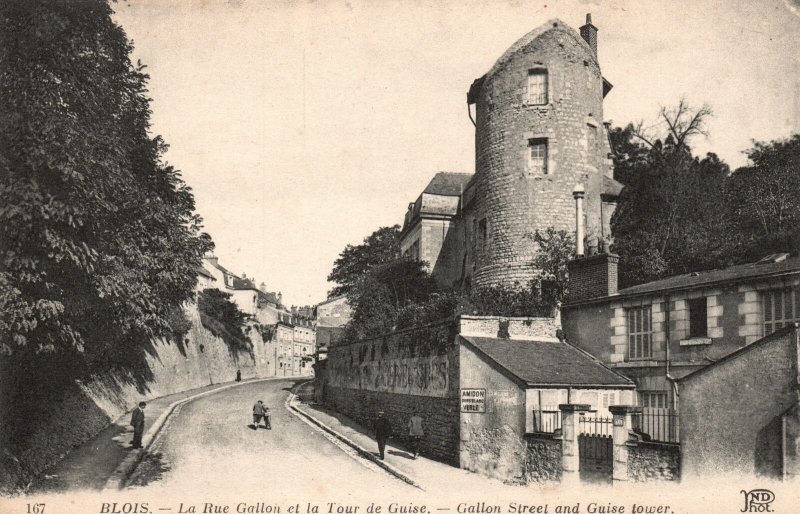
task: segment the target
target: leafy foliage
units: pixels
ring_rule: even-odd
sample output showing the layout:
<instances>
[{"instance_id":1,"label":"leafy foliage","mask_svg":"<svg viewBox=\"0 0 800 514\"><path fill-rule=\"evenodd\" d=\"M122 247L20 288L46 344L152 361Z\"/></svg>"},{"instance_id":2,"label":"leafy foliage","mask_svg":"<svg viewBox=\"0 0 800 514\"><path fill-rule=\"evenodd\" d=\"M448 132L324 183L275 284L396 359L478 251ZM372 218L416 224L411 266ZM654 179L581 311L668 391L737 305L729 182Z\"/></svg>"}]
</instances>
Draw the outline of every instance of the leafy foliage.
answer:
<instances>
[{"instance_id":1,"label":"leafy foliage","mask_svg":"<svg viewBox=\"0 0 800 514\"><path fill-rule=\"evenodd\" d=\"M541 276L527 284L501 285L474 289L468 292L439 289L427 270L426 263L405 259L400 259L377 265L356 283L348 297L353 307L353 316L346 328L345 339L354 340L372 337L399 329L431 324L464 313L481 315L520 316L551 316L557 302L561 301L566 293L567 273L566 265L574 250L574 238L565 232L551 228L542 233L536 232L530 236L540 245L535 264L543 271Z\"/></svg>"},{"instance_id":2,"label":"leafy foliage","mask_svg":"<svg viewBox=\"0 0 800 514\"><path fill-rule=\"evenodd\" d=\"M725 189L725 201L731 226L729 230L737 248L736 254L747 260L753 260L766 254L775 252L797 250L800 242L800 169L800 134L795 134L790 139L768 143L756 142L747 154L751 161L751 165L737 169L727 181Z\"/></svg>"},{"instance_id":3,"label":"leafy foliage","mask_svg":"<svg viewBox=\"0 0 800 514\"><path fill-rule=\"evenodd\" d=\"M726 239L719 228L721 210L719 204L729 167L714 154L709 154L703 159L693 156L689 144L692 137L705 133L705 120L712 112L706 107L692 109L683 101L673 110L662 109L661 116L665 130L659 138L645 133L641 126L612 130L611 139L615 152L615 177L626 185L612 220L615 252L621 255L621 283L623 287L693 270L715 267L726 260Z\"/></svg>"},{"instance_id":4,"label":"leafy foliage","mask_svg":"<svg viewBox=\"0 0 800 514\"><path fill-rule=\"evenodd\" d=\"M435 282L428 272L425 263L406 259L397 259L374 267L351 288L348 299L353 309L353 316L347 327L347 338L358 339L392 331L396 326L398 316L402 310L410 305L425 303L438 289Z\"/></svg>"},{"instance_id":5,"label":"leafy foliage","mask_svg":"<svg viewBox=\"0 0 800 514\"><path fill-rule=\"evenodd\" d=\"M83 351L90 359L109 360L125 345L143 344L154 336L170 335L170 312L192 297L201 256L213 247L209 237L201 232L201 219L194 213L194 197L177 170L161 161L167 146L159 136L150 137L150 108L143 65L130 63L131 44L122 29L111 20L111 9L104 0L7 1L0 4L0 112L0 250L0 349L4 354Z\"/></svg>"},{"instance_id":6,"label":"leafy foliage","mask_svg":"<svg viewBox=\"0 0 800 514\"><path fill-rule=\"evenodd\" d=\"M731 173L729 167L711 152L701 159L692 155L689 143L692 137L705 133L704 122L711 111L706 107L694 110L681 101L673 110L662 109L661 117L667 130L658 138L646 133L641 125L615 129L610 134L615 156L615 177L626 185L612 221L615 243L613 250L621 255L621 283L623 287L691 271L718 268L756 260L769 253L797 250L800 222L800 134L786 140L755 144L747 153L752 163Z\"/></svg>"},{"instance_id":7,"label":"leafy foliage","mask_svg":"<svg viewBox=\"0 0 800 514\"><path fill-rule=\"evenodd\" d=\"M400 253L400 225L396 225L389 227L381 227L365 239L361 245L347 245L336 260L327 280L339 284L328 293L328 299L344 295L349 295L366 275L375 267L396 260Z\"/></svg>"},{"instance_id":8,"label":"leafy foliage","mask_svg":"<svg viewBox=\"0 0 800 514\"><path fill-rule=\"evenodd\" d=\"M222 338L231 350L239 349L248 351L252 350L252 344L242 331L245 326L247 315L240 310L230 299L231 295L215 288L204 289L199 295L197 303L200 314L201 324L216 336Z\"/></svg>"}]
</instances>

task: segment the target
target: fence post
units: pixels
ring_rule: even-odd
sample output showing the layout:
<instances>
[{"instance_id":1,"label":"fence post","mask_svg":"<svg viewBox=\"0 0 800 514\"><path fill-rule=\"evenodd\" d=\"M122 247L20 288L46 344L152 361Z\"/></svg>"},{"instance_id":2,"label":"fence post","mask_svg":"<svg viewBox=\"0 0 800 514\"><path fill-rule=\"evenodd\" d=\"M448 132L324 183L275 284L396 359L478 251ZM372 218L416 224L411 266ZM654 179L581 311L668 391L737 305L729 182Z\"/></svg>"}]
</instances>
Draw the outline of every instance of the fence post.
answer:
<instances>
[{"instance_id":1,"label":"fence post","mask_svg":"<svg viewBox=\"0 0 800 514\"><path fill-rule=\"evenodd\" d=\"M613 458L612 479L614 483L626 481L629 479L628 470L628 454L629 450L628 443L630 439L630 433L633 428L633 424L632 415L641 412L641 407L635 406L609 406L609 410L613 415Z\"/></svg>"},{"instance_id":2,"label":"fence post","mask_svg":"<svg viewBox=\"0 0 800 514\"><path fill-rule=\"evenodd\" d=\"M590 410L591 406L587 404L560 404L559 408L562 418L561 434L560 438L562 442L562 483L569 484L579 483L580 479L580 467L578 438L579 432L578 420L580 415Z\"/></svg>"}]
</instances>

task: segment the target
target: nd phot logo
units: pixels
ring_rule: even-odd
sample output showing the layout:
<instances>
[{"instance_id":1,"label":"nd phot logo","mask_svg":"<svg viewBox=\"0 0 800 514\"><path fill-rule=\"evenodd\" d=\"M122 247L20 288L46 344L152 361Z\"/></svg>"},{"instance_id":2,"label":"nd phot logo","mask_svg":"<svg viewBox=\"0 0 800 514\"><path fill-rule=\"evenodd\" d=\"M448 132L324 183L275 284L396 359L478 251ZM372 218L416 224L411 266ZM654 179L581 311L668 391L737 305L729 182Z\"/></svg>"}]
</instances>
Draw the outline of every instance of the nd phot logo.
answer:
<instances>
[{"instance_id":1,"label":"nd phot logo","mask_svg":"<svg viewBox=\"0 0 800 514\"><path fill-rule=\"evenodd\" d=\"M772 491L765 489L753 489L755 490L748 491L742 490L741 492L744 496L744 507L740 512L749 513L773 512L770 505L775 499L775 495Z\"/></svg>"}]
</instances>

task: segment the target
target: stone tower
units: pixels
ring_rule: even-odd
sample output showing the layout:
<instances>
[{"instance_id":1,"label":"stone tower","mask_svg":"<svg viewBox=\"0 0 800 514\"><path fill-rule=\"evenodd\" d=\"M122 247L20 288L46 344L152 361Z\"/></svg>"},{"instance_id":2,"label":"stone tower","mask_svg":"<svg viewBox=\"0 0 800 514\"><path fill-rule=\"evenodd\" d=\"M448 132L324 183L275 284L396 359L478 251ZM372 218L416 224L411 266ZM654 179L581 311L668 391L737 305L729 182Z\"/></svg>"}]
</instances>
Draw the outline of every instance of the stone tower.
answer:
<instances>
[{"instance_id":1,"label":"stone tower","mask_svg":"<svg viewBox=\"0 0 800 514\"><path fill-rule=\"evenodd\" d=\"M558 19L551 20L527 34L508 49L497 61L488 73L474 82L468 94L468 104L475 104L476 147L476 171L474 179L474 198L469 213L474 236L470 238L472 283L476 286L518 282L525 284L537 274L533 261L537 246L531 235L552 226L576 234L576 204L572 191L582 188L585 192L582 211L587 247L594 248L601 239L610 239L609 222L621 185L613 181L608 138L603 119L603 99L612 86L602 77L597 57L597 29L587 14L587 23L578 32Z\"/></svg>"}]
</instances>

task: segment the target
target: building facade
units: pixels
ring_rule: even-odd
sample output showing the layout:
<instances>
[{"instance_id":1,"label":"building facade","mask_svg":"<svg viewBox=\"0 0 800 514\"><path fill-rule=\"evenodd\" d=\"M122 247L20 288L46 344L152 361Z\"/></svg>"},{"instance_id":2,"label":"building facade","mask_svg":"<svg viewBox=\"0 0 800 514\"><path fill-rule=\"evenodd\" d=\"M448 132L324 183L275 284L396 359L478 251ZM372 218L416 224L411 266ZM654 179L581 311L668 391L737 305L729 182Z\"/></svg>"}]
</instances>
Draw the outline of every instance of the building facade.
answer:
<instances>
[{"instance_id":1,"label":"building facade","mask_svg":"<svg viewBox=\"0 0 800 514\"><path fill-rule=\"evenodd\" d=\"M614 255L601 254L577 259L570 264L570 298L562 307L563 329L568 341L598 357L603 363L636 381L640 405L651 408L673 408L677 406L677 380L709 365L800 319L800 257L783 254L771 255L758 262L734 266L723 269L685 274L620 290L616 288L618 258Z\"/></svg>"},{"instance_id":2,"label":"building facade","mask_svg":"<svg viewBox=\"0 0 800 514\"><path fill-rule=\"evenodd\" d=\"M533 262L537 249L532 233L551 227L573 233L577 195L582 200L582 229L577 238L591 247L610 241L610 219L622 186L614 180L606 125L603 121L603 99L612 87L602 76L597 56L597 31L589 17L579 33L560 20L550 20L513 44L485 75L474 81L467 95L471 118L474 105L476 164L475 174L438 173L414 204L410 204L403 227L401 247L405 255L428 263L435 278L444 286L527 283L539 274Z\"/></svg>"}]
</instances>

